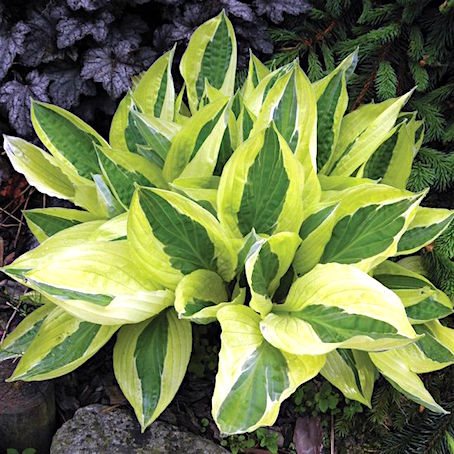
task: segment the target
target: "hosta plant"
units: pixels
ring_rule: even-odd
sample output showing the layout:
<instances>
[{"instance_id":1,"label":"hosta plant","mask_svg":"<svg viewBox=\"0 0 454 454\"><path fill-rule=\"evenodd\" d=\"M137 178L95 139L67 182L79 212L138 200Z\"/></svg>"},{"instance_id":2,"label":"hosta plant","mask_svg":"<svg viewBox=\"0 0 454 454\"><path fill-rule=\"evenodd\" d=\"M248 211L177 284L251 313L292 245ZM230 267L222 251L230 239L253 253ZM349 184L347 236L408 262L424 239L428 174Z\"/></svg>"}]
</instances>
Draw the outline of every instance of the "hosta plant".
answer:
<instances>
[{"instance_id":1,"label":"hosta plant","mask_svg":"<svg viewBox=\"0 0 454 454\"><path fill-rule=\"evenodd\" d=\"M5 137L5 149L12 163L39 191L73 202L78 208L48 208L25 211L26 220L41 244L2 270L40 295L44 304L28 316L1 345L0 358L21 357L11 380L44 380L70 372L96 353L112 336L116 336L113 358L116 379L145 430L172 400L184 377L191 353L191 324L220 323L222 330L218 369L212 403L212 415L222 434L241 433L274 423L281 403L305 382L320 373L348 397L369 406L378 372L408 397L434 411L443 412L417 376L454 363L454 331L438 320L452 313L452 301L433 286L412 254L433 241L448 225L454 215L449 210L420 207L426 192L412 193L405 189L414 157L422 141L422 126L413 113L400 112L411 93L347 113L347 80L353 71L357 55L350 55L329 75L312 85L296 61L271 72L252 54L246 80L240 85L236 75L236 40L229 18L223 12L196 30L180 63L183 89L176 94L171 71L174 49L162 56L134 85L115 112L108 142L75 116L55 106L33 102L32 117L36 133L49 152L17 138Z\"/></svg>"}]
</instances>

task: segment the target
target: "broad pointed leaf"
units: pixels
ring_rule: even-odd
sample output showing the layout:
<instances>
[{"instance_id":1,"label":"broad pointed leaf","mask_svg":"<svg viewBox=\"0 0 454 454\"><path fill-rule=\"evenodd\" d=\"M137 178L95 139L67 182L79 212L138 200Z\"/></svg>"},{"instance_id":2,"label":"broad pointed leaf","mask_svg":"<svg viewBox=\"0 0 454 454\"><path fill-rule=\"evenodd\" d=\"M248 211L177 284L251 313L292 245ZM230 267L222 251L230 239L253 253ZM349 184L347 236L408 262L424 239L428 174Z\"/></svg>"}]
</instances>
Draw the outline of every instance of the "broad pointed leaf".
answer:
<instances>
[{"instance_id":1,"label":"broad pointed leaf","mask_svg":"<svg viewBox=\"0 0 454 454\"><path fill-rule=\"evenodd\" d=\"M241 90L245 98L249 97L254 89L257 87L261 80L269 74L270 70L250 51L250 54L247 77Z\"/></svg>"},{"instance_id":2,"label":"broad pointed leaf","mask_svg":"<svg viewBox=\"0 0 454 454\"><path fill-rule=\"evenodd\" d=\"M227 125L227 120L228 112L226 108L228 98L221 98L201 109L189 119L178 133L174 137L166 158L163 171L165 179L170 182L179 177L207 177L212 176L215 169L225 129Z\"/></svg>"},{"instance_id":3,"label":"broad pointed leaf","mask_svg":"<svg viewBox=\"0 0 454 454\"><path fill-rule=\"evenodd\" d=\"M390 261L386 261L374 269L373 274L374 278L393 291L401 300L404 305L408 317L413 324L418 324L448 316L453 312L453 304L448 296L434 286L427 278L396 263Z\"/></svg>"},{"instance_id":4,"label":"broad pointed leaf","mask_svg":"<svg viewBox=\"0 0 454 454\"><path fill-rule=\"evenodd\" d=\"M64 309L71 314L89 322L111 325L139 322L154 315L164 308L173 304L174 298L173 293L167 290L161 290L133 260L126 241L99 242L87 241L81 245L79 237L77 246L64 246L54 236L23 258L4 268L4 272L17 278L21 278L32 288L39 291L51 301ZM50 251L46 243L53 240Z\"/></svg>"},{"instance_id":5,"label":"broad pointed leaf","mask_svg":"<svg viewBox=\"0 0 454 454\"><path fill-rule=\"evenodd\" d=\"M237 58L236 40L232 24L223 11L214 18L206 22L194 31L180 64L180 71L185 81L190 110L194 113L197 109L205 87L206 79L211 86L219 90L226 96L232 96L234 88Z\"/></svg>"},{"instance_id":6,"label":"broad pointed leaf","mask_svg":"<svg viewBox=\"0 0 454 454\"><path fill-rule=\"evenodd\" d=\"M4 340L0 345L0 361L12 358L20 357L24 354L35 337L39 329L46 318L53 310L56 307L51 304L44 304L25 317L17 326Z\"/></svg>"},{"instance_id":7,"label":"broad pointed leaf","mask_svg":"<svg viewBox=\"0 0 454 454\"><path fill-rule=\"evenodd\" d=\"M327 173L334 175L352 175L363 163L367 162L378 147L387 139L392 135L395 122L401 109L411 95L412 91L400 97L383 103L373 110L373 108L363 109L362 113L363 117L358 123L354 123L359 114L352 113L346 116L342 121L340 136L338 142L334 155L333 164L330 169L327 169Z\"/></svg>"},{"instance_id":8,"label":"broad pointed leaf","mask_svg":"<svg viewBox=\"0 0 454 454\"><path fill-rule=\"evenodd\" d=\"M311 270L317 263L329 263L334 262L348 264L352 264L367 272L382 261L396 254L398 243L414 216L417 208L425 193L415 194L379 184L363 184L354 186L341 191L326 191L323 199L313 216L306 219L307 224L302 228L301 234L305 235L309 231L296 255L295 268L299 275ZM315 228L311 228L313 223L317 224L319 218L322 222ZM366 190L369 197L363 197Z\"/></svg>"},{"instance_id":9,"label":"broad pointed leaf","mask_svg":"<svg viewBox=\"0 0 454 454\"><path fill-rule=\"evenodd\" d=\"M228 297L224 281L219 275L212 271L200 269L193 272L183 277L176 287L175 294L175 308L178 313L180 318L191 318L203 309L207 307L215 306L220 303L227 301Z\"/></svg>"},{"instance_id":10,"label":"broad pointed leaf","mask_svg":"<svg viewBox=\"0 0 454 454\"><path fill-rule=\"evenodd\" d=\"M412 254L433 241L448 228L454 217L454 211L445 209L418 207L416 214L413 220L410 224L407 231L402 236L398 244L397 255Z\"/></svg>"},{"instance_id":11,"label":"broad pointed leaf","mask_svg":"<svg viewBox=\"0 0 454 454\"><path fill-rule=\"evenodd\" d=\"M96 154L96 146L106 146L107 144L102 137L88 125L76 116L65 110L53 105L39 102L33 102L31 118L36 132L41 140L58 162L63 172L67 174L73 181L79 181L81 179L91 180L92 175L100 173L99 165Z\"/></svg>"},{"instance_id":12,"label":"broad pointed leaf","mask_svg":"<svg viewBox=\"0 0 454 454\"><path fill-rule=\"evenodd\" d=\"M40 243L44 241L53 235L61 231L84 222L92 221L97 219L97 217L88 212L72 209L56 207L45 208L26 210L24 212L24 216L30 229Z\"/></svg>"},{"instance_id":13,"label":"broad pointed leaf","mask_svg":"<svg viewBox=\"0 0 454 454\"><path fill-rule=\"evenodd\" d=\"M271 234L283 231L297 232L303 219L302 195L304 176L302 166L292 153L280 134L272 126L251 137L236 150L225 167L221 177L218 193L218 215L221 222L235 237L241 237L247 235L253 228L259 234Z\"/></svg>"},{"instance_id":14,"label":"broad pointed leaf","mask_svg":"<svg viewBox=\"0 0 454 454\"><path fill-rule=\"evenodd\" d=\"M437 413L447 413L444 409L436 403L417 374L438 370L454 362L453 330L442 326L437 322L432 322L426 326L418 324L418 332L425 335L416 344L408 346L402 349L395 349L384 352L369 353L371 359L382 375L399 391L410 399ZM448 340L448 345L444 345ZM443 332L446 329L448 333Z\"/></svg>"},{"instance_id":15,"label":"broad pointed leaf","mask_svg":"<svg viewBox=\"0 0 454 454\"><path fill-rule=\"evenodd\" d=\"M311 272L293 282L285 303L274 305L273 310L261 323L261 329L266 340L279 349L295 354L325 354L337 348L353 348L369 351L374 351L406 345L414 341L416 334L407 319L404 307L396 295L377 281L353 266L335 264L317 265Z\"/></svg>"},{"instance_id":16,"label":"broad pointed leaf","mask_svg":"<svg viewBox=\"0 0 454 454\"><path fill-rule=\"evenodd\" d=\"M318 81L313 84L317 100L317 169L323 173L328 169L331 164L339 135L342 119L345 113L348 102L348 95L346 85L349 74L354 70L357 60L357 53L355 52L342 61L337 68L324 78Z\"/></svg>"},{"instance_id":17,"label":"broad pointed leaf","mask_svg":"<svg viewBox=\"0 0 454 454\"><path fill-rule=\"evenodd\" d=\"M232 434L252 431L259 427L273 424L277 417L281 403L295 391L298 386L315 376L320 370L325 360L324 356L296 356L281 351L269 344L262 336L259 329L260 317L251 309L245 306L230 306L219 310L218 315L222 330L218 370L213 398L212 411L214 419L222 434Z\"/></svg>"},{"instance_id":18,"label":"broad pointed leaf","mask_svg":"<svg viewBox=\"0 0 454 454\"><path fill-rule=\"evenodd\" d=\"M157 118L161 118L165 120L172 121L174 116L175 92L171 70L173 57L175 50L175 45L171 50L167 52L155 61L149 69L141 76L132 93L134 100L138 105L143 113Z\"/></svg>"},{"instance_id":19,"label":"broad pointed leaf","mask_svg":"<svg viewBox=\"0 0 454 454\"><path fill-rule=\"evenodd\" d=\"M355 400L371 408L371 400L376 374L376 370L367 353L356 350L339 349L329 353L326 357L326 361L320 373L326 379L335 386L349 399Z\"/></svg>"},{"instance_id":20,"label":"broad pointed leaf","mask_svg":"<svg viewBox=\"0 0 454 454\"><path fill-rule=\"evenodd\" d=\"M83 321L70 315L65 311L59 308L55 308L42 324L38 332L22 357L9 381L19 380L26 381L46 380L64 375L74 370L95 354L112 336L119 326L104 326Z\"/></svg>"},{"instance_id":21,"label":"broad pointed leaf","mask_svg":"<svg viewBox=\"0 0 454 454\"><path fill-rule=\"evenodd\" d=\"M174 289L183 276L189 274L198 269L204 269L217 272L227 283L233 278L236 266L236 256L222 227L214 216L194 202L183 196L164 190L140 188L134 196L129 215L128 228L128 237L132 246L132 252L141 265L147 270L151 279L156 281L168 288Z\"/></svg>"},{"instance_id":22,"label":"broad pointed leaf","mask_svg":"<svg viewBox=\"0 0 454 454\"><path fill-rule=\"evenodd\" d=\"M290 267L296 250L300 243L300 239L297 234L289 232L280 232L265 239L261 238L252 246L245 264L246 275L251 293L250 307L264 316L268 314L272 308L272 296L279 286L281 279Z\"/></svg>"},{"instance_id":23,"label":"broad pointed leaf","mask_svg":"<svg viewBox=\"0 0 454 454\"><path fill-rule=\"evenodd\" d=\"M67 176L61 171L55 159L50 154L45 152L34 145L22 139L10 136L4 136L4 148L12 165L16 171L24 174L30 184L38 189L42 193L68 200L74 200L75 194L75 190L74 186Z\"/></svg>"},{"instance_id":24,"label":"broad pointed leaf","mask_svg":"<svg viewBox=\"0 0 454 454\"><path fill-rule=\"evenodd\" d=\"M169 309L154 317L139 324L121 327L114 350L114 369L116 378L124 394L134 409L143 431L157 418L173 399L184 377L192 349L192 338L190 322L183 320L179 320L173 310Z\"/></svg>"}]
</instances>

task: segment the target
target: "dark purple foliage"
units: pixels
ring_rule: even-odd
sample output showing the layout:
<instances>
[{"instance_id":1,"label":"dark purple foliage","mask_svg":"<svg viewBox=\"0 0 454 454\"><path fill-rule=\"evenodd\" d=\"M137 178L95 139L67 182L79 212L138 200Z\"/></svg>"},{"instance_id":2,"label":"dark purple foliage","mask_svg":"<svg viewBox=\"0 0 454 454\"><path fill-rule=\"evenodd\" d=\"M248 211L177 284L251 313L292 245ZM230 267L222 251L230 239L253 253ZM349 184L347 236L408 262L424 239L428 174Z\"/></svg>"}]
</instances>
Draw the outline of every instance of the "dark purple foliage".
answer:
<instances>
[{"instance_id":1,"label":"dark purple foliage","mask_svg":"<svg viewBox=\"0 0 454 454\"><path fill-rule=\"evenodd\" d=\"M0 89L0 103L5 104L8 111L8 118L10 123L20 135L26 136L31 133L32 129L31 122L28 113L30 108L31 98L42 101L48 101L47 89L49 84L49 79L45 74L40 74L35 70L27 74L25 81L13 80L5 83Z\"/></svg>"},{"instance_id":2,"label":"dark purple foliage","mask_svg":"<svg viewBox=\"0 0 454 454\"><path fill-rule=\"evenodd\" d=\"M109 30L109 26L115 19L113 15L107 11L98 16L93 20L88 20L82 17L66 17L60 20L57 25L57 46L61 49L72 46L77 42L89 35L97 42L101 43L106 40Z\"/></svg>"},{"instance_id":3,"label":"dark purple foliage","mask_svg":"<svg viewBox=\"0 0 454 454\"><path fill-rule=\"evenodd\" d=\"M118 100L130 87L132 78L147 68L157 57L177 43L182 43L177 52L176 65L184 47L193 32L201 24L224 9L233 22L238 38L240 67L246 66L249 49L267 60L274 49L267 31L267 19L277 23L285 20L285 14L295 15L307 11L306 1L278 0L67 0L0 0L0 117L0 125L9 123L11 130L22 136L29 136L33 133L29 116L30 98L48 101L75 112L105 132L108 118L112 113Z\"/></svg>"},{"instance_id":4,"label":"dark purple foliage","mask_svg":"<svg viewBox=\"0 0 454 454\"><path fill-rule=\"evenodd\" d=\"M25 36L29 29L27 25L21 21L9 28L7 24L0 24L0 47L1 51L0 68L0 80L4 78L12 65L16 56L22 52L24 48L23 45Z\"/></svg>"},{"instance_id":5,"label":"dark purple foliage","mask_svg":"<svg viewBox=\"0 0 454 454\"><path fill-rule=\"evenodd\" d=\"M284 14L289 14L295 16L306 12L310 7L308 3L303 0L281 0L277 1L273 0L254 0L254 5L257 9L257 15L266 15L269 19L275 23L281 23L284 19Z\"/></svg>"},{"instance_id":6,"label":"dark purple foliage","mask_svg":"<svg viewBox=\"0 0 454 454\"><path fill-rule=\"evenodd\" d=\"M77 63L63 61L50 66L46 70L46 74L51 82L50 82L48 91L51 99L55 100L59 100L59 105L66 109L70 109L71 107L79 104L79 100L82 95L91 96L96 95L96 87L93 81L83 79L81 75L81 66Z\"/></svg>"}]
</instances>

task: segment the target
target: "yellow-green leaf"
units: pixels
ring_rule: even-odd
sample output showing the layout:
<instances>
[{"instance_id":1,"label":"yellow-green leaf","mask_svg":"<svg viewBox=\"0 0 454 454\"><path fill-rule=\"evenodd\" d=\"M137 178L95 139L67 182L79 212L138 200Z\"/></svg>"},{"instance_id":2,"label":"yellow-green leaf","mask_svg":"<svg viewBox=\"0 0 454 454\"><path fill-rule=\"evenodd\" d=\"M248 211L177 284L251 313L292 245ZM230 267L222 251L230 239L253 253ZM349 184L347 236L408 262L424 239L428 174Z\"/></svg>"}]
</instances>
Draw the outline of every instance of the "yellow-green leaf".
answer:
<instances>
[{"instance_id":1,"label":"yellow-green leaf","mask_svg":"<svg viewBox=\"0 0 454 454\"><path fill-rule=\"evenodd\" d=\"M190 322L183 320L179 320L173 310L169 309L154 317L139 324L122 327L119 332L113 355L115 376L125 396L133 407L143 431L157 418L173 399L184 377L192 349L192 338Z\"/></svg>"},{"instance_id":2,"label":"yellow-green leaf","mask_svg":"<svg viewBox=\"0 0 454 454\"><path fill-rule=\"evenodd\" d=\"M91 323L76 318L59 308L55 308L47 317L19 362L13 374L7 381L21 380L26 381L33 381L46 380L64 375L74 370L94 355L112 336L119 326L104 326Z\"/></svg>"},{"instance_id":3,"label":"yellow-green leaf","mask_svg":"<svg viewBox=\"0 0 454 454\"><path fill-rule=\"evenodd\" d=\"M55 306L51 304L44 304L25 317L17 326L4 340L0 345L0 362L7 359L19 357L23 355L33 340L46 317L52 312Z\"/></svg>"},{"instance_id":4,"label":"yellow-green leaf","mask_svg":"<svg viewBox=\"0 0 454 454\"><path fill-rule=\"evenodd\" d=\"M376 374L376 370L367 353L362 351L342 349L338 349L329 353L326 357L326 361L320 373L326 379L340 390L346 398L355 400L371 408L371 400Z\"/></svg>"},{"instance_id":5,"label":"yellow-green leaf","mask_svg":"<svg viewBox=\"0 0 454 454\"><path fill-rule=\"evenodd\" d=\"M222 224L235 237L240 238L247 235L253 228L259 234L271 234L283 231L297 232L303 219L303 185L304 178L303 167L293 154L283 138L271 125L270 127L252 136L235 151L225 167L221 177L218 192L218 215Z\"/></svg>"},{"instance_id":6,"label":"yellow-green leaf","mask_svg":"<svg viewBox=\"0 0 454 454\"><path fill-rule=\"evenodd\" d=\"M232 96L234 88L237 58L236 38L232 24L225 14L223 11L217 16L206 22L196 29L181 60L180 70L186 85L188 99L191 112L196 113L203 94L206 80L216 89L220 90L225 96Z\"/></svg>"},{"instance_id":7,"label":"yellow-green leaf","mask_svg":"<svg viewBox=\"0 0 454 454\"><path fill-rule=\"evenodd\" d=\"M222 434L233 434L253 431L259 427L273 425L277 417L281 403L295 391L298 386L314 377L319 372L325 361L324 356L296 356L281 351L271 345L263 338L259 328L260 316L249 307L236 305L222 308L217 314L222 328L221 341L221 350L219 354L219 364L212 404L212 415Z\"/></svg>"},{"instance_id":8,"label":"yellow-green leaf","mask_svg":"<svg viewBox=\"0 0 454 454\"><path fill-rule=\"evenodd\" d=\"M376 351L406 345L414 341L417 336L407 318L404 307L396 295L377 281L355 267L333 263L325 265L318 265L310 272L293 283L284 304L275 304L272 312L265 317L260 326L265 339L279 349L294 354L325 354L337 348L352 348L369 351Z\"/></svg>"}]
</instances>

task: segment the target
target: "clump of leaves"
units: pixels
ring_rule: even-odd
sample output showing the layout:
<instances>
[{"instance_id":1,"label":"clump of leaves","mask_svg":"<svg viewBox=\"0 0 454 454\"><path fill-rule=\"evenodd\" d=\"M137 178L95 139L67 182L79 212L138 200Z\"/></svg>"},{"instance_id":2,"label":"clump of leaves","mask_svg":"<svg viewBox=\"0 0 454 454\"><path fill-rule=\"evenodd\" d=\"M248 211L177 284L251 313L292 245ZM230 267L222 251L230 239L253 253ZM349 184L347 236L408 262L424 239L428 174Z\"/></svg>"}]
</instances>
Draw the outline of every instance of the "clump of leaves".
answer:
<instances>
[{"instance_id":1,"label":"clump of leaves","mask_svg":"<svg viewBox=\"0 0 454 454\"><path fill-rule=\"evenodd\" d=\"M278 454L278 441L279 437L278 433L262 428L255 430L252 434L242 435L232 435L222 440L221 441L221 445L229 449L232 454L236 454L244 452L248 452L249 449L256 447L264 448L272 454Z\"/></svg>"},{"instance_id":2,"label":"clump of leaves","mask_svg":"<svg viewBox=\"0 0 454 454\"><path fill-rule=\"evenodd\" d=\"M81 365L116 334L113 359L116 378L144 431L171 402L183 379L191 356L192 325L219 322L222 334L211 415L223 434L241 434L275 423L281 405L298 387L320 373L331 384L316 392L317 406L324 411L333 410L338 405L330 386L338 388L347 398L369 406L375 380L379 372L406 396L436 412L445 412L425 388L418 374L446 367L454 362L453 331L438 320L452 313L452 302L420 272L421 266L413 260L396 263L390 258L414 253L444 232L454 215L448 210L419 207L426 192L414 193L405 190L414 155L421 142L421 122L401 110L411 93L379 104L366 105L345 116L348 98L346 81L353 71L357 55L350 55L331 74L312 84L296 62L270 71L252 54L248 74L240 89L235 92L237 53L234 28L223 12L195 31L179 65L185 85L176 95L171 70L174 49L161 56L125 96L113 118L108 142L76 116L58 107L33 101L32 118L36 132L50 153L20 139L5 137L5 148L13 166L41 191L73 202L83 210L56 208L29 210L24 215L41 245L1 270L44 296L48 302L28 316L2 344L1 357L23 356L10 380L43 380L63 375Z\"/></svg>"}]
</instances>

